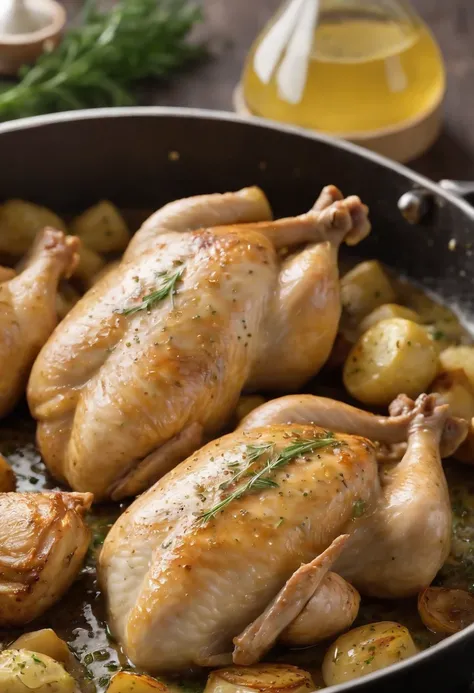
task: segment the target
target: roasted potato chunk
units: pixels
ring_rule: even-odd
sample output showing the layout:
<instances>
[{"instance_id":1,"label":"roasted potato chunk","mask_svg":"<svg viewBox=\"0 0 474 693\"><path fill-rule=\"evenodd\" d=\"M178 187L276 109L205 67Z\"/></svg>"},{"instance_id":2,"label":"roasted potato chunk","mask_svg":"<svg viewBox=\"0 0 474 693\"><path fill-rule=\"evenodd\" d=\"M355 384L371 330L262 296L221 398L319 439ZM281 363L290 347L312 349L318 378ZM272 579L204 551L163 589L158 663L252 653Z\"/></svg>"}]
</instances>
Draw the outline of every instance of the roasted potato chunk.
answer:
<instances>
[{"instance_id":1,"label":"roasted potato chunk","mask_svg":"<svg viewBox=\"0 0 474 693\"><path fill-rule=\"evenodd\" d=\"M428 629L434 632L449 635L459 631L474 623L474 597L469 592L459 589L449 589L437 587L429 587L421 592L418 599L418 611L423 622Z\"/></svg>"},{"instance_id":2,"label":"roasted potato chunk","mask_svg":"<svg viewBox=\"0 0 474 693\"><path fill-rule=\"evenodd\" d=\"M129 672L119 672L113 676L106 693L167 693L169 690L166 685L146 675L142 675Z\"/></svg>"},{"instance_id":3,"label":"roasted potato chunk","mask_svg":"<svg viewBox=\"0 0 474 693\"><path fill-rule=\"evenodd\" d=\"M51 210L33 203L17 199L11 199L0 206L0 253L15 257L19 257L28 251L37 233L45 227L50 226L59 230L66 231L65 222Z\"/></svg>"},{"instance_id":4,"label":"roasted potato chunk","mask_svg":"<svg viewBox=\"0 0 474 693\"><path fill-rule=\"evenodd\" d=\"M209 676L204 693L248 693L248 691L261 691L265 693L286 693L301 693L313 691L315 687L310 674L294 666L281 664L261 664L248 667L231 667L214 671Z\"/></svg>"},{"instance_id":5,"label":"roasted potato chunk","mask_svg":"<svg viewBox=\"0 0 474 693\"><path fill-rule=\"evenodd\" d=\"M362 334L374 325L383 320L395 318L401 318L410 320L416 323L420 323L422 318L414 311L404 306L393 303L388 303L382 305L375 309L364 318L360 324L360 330Z\"/></svg>"},{"instance_id":6,"label":"roasted potato chunk","mask_svg":"<svg viewBox=\"0 0 474 693\"><path fill-rule=\"evenodd\" d=\"M463 368L458 370L446 371L439 374L431 384L430 391L438 393L442 396L443 401L449 404L451 415L469 420L474 416L474 388L471 384Z\"/></svg>"},{"instance_id":7,"label":"roasted potato chunk","mask_svg":"<svg viewBox=\"0 0 474 693\"><path fill-rule=\"evenodd\" d=\"M474 387L474 346L451 346L440 353L440 361L442 370L447 372L456 371L460 369L463 369L472 387Z\"/></svg>"},{"instance_id":8,"label":"roasted potato chunk","mask_svg":"<svg viewBox=\"0 0 474 693\"><path fill-rule=\"evenodd\" d=\"M0 689L2 693L26 693L26 691L34 693L79 693L75 681L62 665L46 655L23 649L19 650L10 649L0 652Z\"/></svg>"},{"instance_id":9,"label":"roasted potato chunk","mask_svg":"<svg viewBox=\"0 0 474 693\"><path fill-rule=\"evenodd\" d=\"M322 670L324 681L327 686L336 685L368 674L391 665L416 654L417 649L408 630L403 626L394 622L379 622L356 628L340 636L327 651L323 661Z\"/></svg>"},{"instance_id":10,"label":"roasted potato chunk","mask_svg":"<svg viewBox=\"0 0 474 693\"><path fill-rule=\"evenodd\" d=\"M387 303L395 303L396 295L393 287L381 264L376 260L362 262L357 265L344 276L341 281L341 300L343 308L353 320L358 322L378 307Z\"/></svg>"},{"instance_id":11,"label":"roasted potato chunk","mask_svg":"<svg viewBox=\"0 0 474 693\"><path fill-rule=\"evenodd\" d=\"M72 655L66 643L56 635L52 629L48 628L34 631L23 634L12 643L11 648L20 650L24 649L46 655L58 662L67 664Z\"/></svg>"},{"instance_id":12,"label":"roasted potato chunk","mask_svg":"<svg viewBox=\"0 0 474 693\"><path fill-rule=\"evenodd\" d=\"M131 237L126 224L118 209L111 202L104 200L91 207L79 216L75 218L71 224L71 232L81 238L87 247L99 253L118 252L124 251L128 244Z\"/></svg>"},{"instance_id":13,"label":"roasted potato chunk","mask_svg":"<svg viewBox=\"0 0 474 693\"><path fill-rule=\"evenodd\" d=\"M422 327L412 321L400 318L380 321L362 335L349 354L344 366L343 377L345 386L351 395L361 402L370 405L387 405L401 393L406 393L410 398L415 398L426 390L437 374L438 362L436 350L430 338Z\"/></svg>"}]
</instances>

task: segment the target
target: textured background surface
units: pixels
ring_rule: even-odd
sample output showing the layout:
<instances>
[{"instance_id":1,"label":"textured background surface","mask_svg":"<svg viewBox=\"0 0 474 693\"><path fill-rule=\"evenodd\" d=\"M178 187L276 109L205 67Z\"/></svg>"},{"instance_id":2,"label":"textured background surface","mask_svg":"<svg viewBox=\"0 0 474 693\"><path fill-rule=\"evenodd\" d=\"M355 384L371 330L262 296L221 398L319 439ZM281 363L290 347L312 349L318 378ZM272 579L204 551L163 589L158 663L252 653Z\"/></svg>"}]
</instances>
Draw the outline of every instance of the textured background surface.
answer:
<instances>
[{"instance_id":1,"label":"textured background surface","mask_svg":"<svg viewBox=\"0 0 474 693\"><path fill-rule=\"evenodd\" d=\"M474 179L474 0L412 0L413 4L430 26L439 42L445 58L448 76L448 88L445 105L445 122L442 136L430 151L419 160L411 164L413 168L435 179L446 177ZM179 105L228 110L232 110L232 91L239 78L245 56L256 34L280 4L282 0L203 0L206 22L203 30L210 39L215 59L178 78L169 86L152 85L146 87L144 102L157 105ZM83 5L83 0L64 0L72 20Z\"/></svg>"}]
</instances>

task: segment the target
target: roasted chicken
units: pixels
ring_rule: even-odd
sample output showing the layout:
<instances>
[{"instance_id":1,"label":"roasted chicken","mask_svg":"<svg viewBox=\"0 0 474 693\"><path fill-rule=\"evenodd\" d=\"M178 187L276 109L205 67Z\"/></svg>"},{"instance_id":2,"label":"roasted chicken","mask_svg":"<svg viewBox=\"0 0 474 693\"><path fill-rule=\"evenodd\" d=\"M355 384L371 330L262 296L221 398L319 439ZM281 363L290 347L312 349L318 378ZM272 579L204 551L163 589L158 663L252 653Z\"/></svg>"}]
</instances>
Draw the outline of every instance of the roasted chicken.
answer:
<instances>
[{"instance_id":1,"label":"roasted chicken","mask_svg":"<svg viewBox=\"0 0 474 693\"><path fill-rule=\"evenodd\" d=\"M69 275L73 270L77 261L78 240L73 237L66 237L62 232L47 228L39 234L21 273L15 277L13 272L0 267L0 418L8 413L16 404L25 390L31 367L35 358L57 323L56 298L58 283L61 277Z\"/></svg>"},{"instance_id":2,"label":"roasted chicken","mask_svg":"<svg viewBox=\"0 0 474 693\"><path fill-rule=\"evenodd\" d=\"M257 188L181 200L165 206L150 218L132 240L122 263L103 277L67 315L37 358L27 391L31 410L38 423L37 439L50 471L77 491L92 491L98 500L108 497L115 499L139 493L221 430L232 414L242 389L296 390L323 365L330 352L336 334L340 313L337 255L341 243L355 244L369 233L366 208L356 196L343 199L336 187L325 188L311 211L299 217L270 221L271 215L265 195ZM299 251L281 261L279 251L289 248Z\"/></svg>"},{"instance_id":3,"label":"roasted chicken","mask_svg":"<svg viewBox=\"0 0 474 693\"><path fill-rule=\"evenodd\" d=\"M84 520L84 515L92 503L92 494L52 492L31 493L0 493L0 626L16 626L24 624L39 616L61 597L71 584L80 569L90 541L90 532Z\"/></svg>"},{"instance_id":4,"label":"roasted chicken","mask_svg":"<svg viewBox=\"0 0 474 693\"><path fill-rule=\"evenodd\" d=\"M177 670L191 666L220 662L216 657L231 652L233 638L243 631L267 606L302 563L308 563L324 552L351 522L355 505L375 501L379 489L378 472L373 446L365 439L342 435L327 437L324 430L312 425L281 426L275 425L230 434L207 445L171 472L132 504L112 528L100 555L99 565L101 580L107 596L112 630L133 662L151 671ZM289 463L277 466L268 484L257 485L258 491L243 493L223 507L221 503L246 481L247 466L260 471L273 456L283 456Z\"/></svg>"},{"instance_id":5,"label":"roasted chicken","mask_svg":"<svg viewBox=\"0 0 474 693\"><path fill-rule=\"evenodd\" d=\"M454 448L466 434L466 426L448 421L448 406L437 404L436 395L423 396L415 403L402 396L392 407L393 421L371 419L371 436L386 431L388 438L398 440L402 426L408 438L406 454L389 474L379 475L374 444L361 437L331 433L313 423L303 423L303 408L299 409L298 423L280 423L281 408L261 426L266 407L276 409L272 401L251 414L243 428L211 443L184 462L133 503L112 528L99 558L100 576L107 596L111 628L134 663L153 672L181 669L195 665L220 665L229 661L234 641L233 662L247 665L262 656L280 636L285 640L292 624L318 596L318 590L325 588L327 601L316 626L322 632L340 622L346 628L357 613L358 601L349 605L341 598L340 583L327 590L327 579L332 573L346 578L366 594L388 597L410 596L431 582L449 552L451 509L438 448L443 432ZM339 427L352 427L347 407L333 401L333 422ZM312 410L306 399L306 418L314 417L321 405L318 397ZM248 420L253 416L257 424L254 428ZM326 416L331 415L326 401Z\"/></svg>"}]
</instances>

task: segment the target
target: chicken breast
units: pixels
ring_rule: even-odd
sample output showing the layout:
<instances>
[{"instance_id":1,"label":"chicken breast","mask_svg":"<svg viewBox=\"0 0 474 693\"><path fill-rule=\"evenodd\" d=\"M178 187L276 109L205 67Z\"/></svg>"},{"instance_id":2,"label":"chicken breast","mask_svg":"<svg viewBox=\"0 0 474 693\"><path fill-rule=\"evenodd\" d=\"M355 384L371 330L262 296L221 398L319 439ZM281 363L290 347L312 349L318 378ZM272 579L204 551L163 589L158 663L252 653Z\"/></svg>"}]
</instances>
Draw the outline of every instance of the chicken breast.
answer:
<instances>
[{"instance_id":1,"label":"chicken breast","mask_svg":"<svg viewBox=\"0 0 474 693\"><path fill-rule=\"evenodd\" d=\"M179 466L133 503L119 519L107 537L99 558L100 578L107 596L111 629L134 664L153 672L171 671L208 663L214 657L232 651L232 639L261 614L301 563L307 563L323 552L352 520L354 507L360 502L370 504L380 491L374 447L364 439L351 436L328 436L324 430L312 425L289 427L277 425L249 431L238 431L209 444ZM249 484L249 472L261 475L245 493L240 492L242 484ZM270 472L267 466L271 461L275 466Z\"/></svg>"},{"instance_id":2,"label":"chicken breast","mask_svg":"<svg viewBox=\"0 0 474 693\"><path fill-rule=\"evenodd\" d=\"M337 253L341 242L356 243L370 232L366 208L356 196L344 199L335 186L328 186L308 214L272 222L267 198L256 187L223 195L209 195L173 202L154 214L132 240L122 263L103 277L72 309L39 355L31 376L28 392L30 408L38 423L38 443L50 471L78 491L92 491L98 500L108 497L115 499L139 493L227 425L242 389L270 388L295 389L318 371L327 358L336 334L340 311ZM304 248L281 263L277 250L283 247Z\"/></svg>"}]
</instances>

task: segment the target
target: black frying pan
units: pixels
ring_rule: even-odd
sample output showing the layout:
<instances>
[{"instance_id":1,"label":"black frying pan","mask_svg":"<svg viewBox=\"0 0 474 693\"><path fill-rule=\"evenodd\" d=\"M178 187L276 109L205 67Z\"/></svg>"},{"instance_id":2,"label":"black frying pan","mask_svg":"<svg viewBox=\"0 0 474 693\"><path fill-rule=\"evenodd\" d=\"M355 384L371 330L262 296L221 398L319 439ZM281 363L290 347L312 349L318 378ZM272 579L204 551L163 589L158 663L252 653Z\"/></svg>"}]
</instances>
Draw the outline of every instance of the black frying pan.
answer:
<instances>
[{"instance_id":1,"label":"black frying pan","mask_svg":"<svg viewBox=\"0 0 474 693\"><path fill-rule=\"evenodd\" d=\"M461 199L400 165L356 147L298 129L269 124L256 118L250 121L228 114L186 109L134 108L85 111L29 119L0 125L0 199L18 197L44 204L60 212L80 210L104 197L126 208L156 208L166 201L192 194L232 190L254 184L264 187L277 216L299 213L311 206L322 185L334 183L346 194L357 194L369 205L374 231L364 243L363 256L377 258L434 292L456 309L465 323L474 325L474 209ZM411 659L366 677L331 689L337 691L400 693L401 687L406 691L466 691L474 671L474 625ZM396 207L401 196L415 188L418 223L409 224Z\"/></svg>"}]
</instances>

